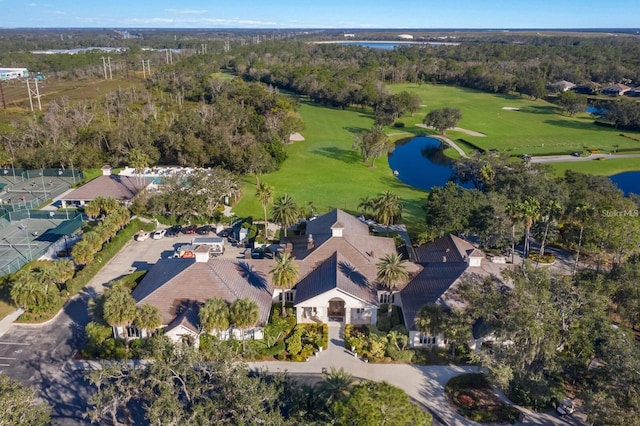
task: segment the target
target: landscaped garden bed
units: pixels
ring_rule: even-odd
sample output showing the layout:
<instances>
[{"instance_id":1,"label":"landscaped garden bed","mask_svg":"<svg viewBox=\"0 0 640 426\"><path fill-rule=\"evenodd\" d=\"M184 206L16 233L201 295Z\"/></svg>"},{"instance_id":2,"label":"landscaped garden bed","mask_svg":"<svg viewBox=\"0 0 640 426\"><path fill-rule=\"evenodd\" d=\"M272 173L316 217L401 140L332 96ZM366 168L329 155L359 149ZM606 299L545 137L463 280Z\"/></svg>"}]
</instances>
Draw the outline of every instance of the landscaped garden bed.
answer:
<instances>
[{"instance_id":1,"label":"landscaped garden bed","mask_svg":"<svg viewBox=\"0 0 640 426\"><path fill-rule=\"evenodd\" d=\"M457 376L449 380L445 388L448 401L453 408L461 415L471 420L484 423L497 423L512 422L518 419L520 415L520 411L516 408L503 402L498 396L483 374L477 373L470 373Z\"/></svg>"}]
</instances>

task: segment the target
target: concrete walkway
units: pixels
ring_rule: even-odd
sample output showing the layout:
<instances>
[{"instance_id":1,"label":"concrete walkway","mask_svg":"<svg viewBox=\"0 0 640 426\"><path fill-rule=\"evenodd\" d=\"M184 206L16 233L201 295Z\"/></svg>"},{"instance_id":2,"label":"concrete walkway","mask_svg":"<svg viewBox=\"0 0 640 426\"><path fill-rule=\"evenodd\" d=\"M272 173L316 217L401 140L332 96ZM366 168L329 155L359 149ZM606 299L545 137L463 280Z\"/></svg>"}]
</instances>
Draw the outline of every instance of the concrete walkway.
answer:
<instances>
[{"instance_id":1,"label":"concrete walkway","mask_svg":"<svg viewBox=\"0 0 640 426\"><path fill-rule=\"evenodd\" d=\"M11 313L6 316L1 320L0 321L0 336L1 336L9 330L12 326L14 321L18 319L18 317L25 311L21 308L20 308L15 311Z\"/></svg>"},{"instance_id":2,"label":"concrete walkway","mask_svg":"<svg viewBox=\"0 0 640 426\"><path fill-rule=\"evenodd\" d=\"M383 381L402 389L412 398L427 408L440 423L453 426L481 425L457 414L450 406L446 399L444 387L452 377L465 373L477 372L479 367L471 366L425 366L402 364L372 364L366 363L344 346L344 328L340 326L329 326L329 342L328 349L311 358L306 362L285 362L273 361L248 363L250 369L256 371L285 372L292 375L300 374L304 375L321 373L332 368L343 369L348 372L354 377L375 381ZM526 419L523 424L554 425L564 425L569 424L566 420L544 413L536 413L519 407L526 415Z\"/></svg>"}]
</instances>

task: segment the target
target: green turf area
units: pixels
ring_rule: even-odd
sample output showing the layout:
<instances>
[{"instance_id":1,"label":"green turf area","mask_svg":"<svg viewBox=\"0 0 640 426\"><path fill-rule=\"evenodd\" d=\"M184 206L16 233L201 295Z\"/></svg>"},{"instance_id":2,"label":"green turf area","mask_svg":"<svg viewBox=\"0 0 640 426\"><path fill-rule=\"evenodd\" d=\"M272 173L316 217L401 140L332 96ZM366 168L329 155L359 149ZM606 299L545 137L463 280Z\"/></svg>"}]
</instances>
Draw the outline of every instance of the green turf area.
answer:
<instances>
[{"instance_id":1,"label":"green turf area","mask_svg":"<svg viewBox=\"0 0 640 426\"><path fill-rule=\"evenodd\" d=\"M424 223L423 204L427 193L407 186L394 177L384 156L377 159L375 168L370 168L361 162L359 154L352 149L354 132L371 128L373 124L372 118L356 111L326 108L305 103L301 105L300 112L306 126L302 133L306 140L301 142L296 142L286 147L289 157L284 163L279 171L259 177L264 182L274 187L276 197L286 193L291 194L299 205L304 206L311 200L315 204L318 213L322 214L334 208L339 208L352 213L358 213L357 209L360 199L366 196L372 197L386 190L390 190L400 196L405 206L404 223L408 224L412 234L420 231ZM244 180L244 195L233 211L239 216L251 215L260 219L263 215L261 206L255 197L255 176L250 176Z\"/></svg>"},{"instance_id":2,"label":"green turf area","mask_svg":"<svg viewBox=\"0 0 640 426\"><path fill-rule=\"evenodd\" d=\"M636 171L640 169L640 158L633 158L611 159L608 158L604 160L598 160L579 162L546 163L553 170L556 175L563 176L566 170L570 170L587 174L610 176L620 173L630 171Z\"/></svg>"},{"instance_id":3,"label":"green turf area","mask_svg":"<svg viewBox=\"0 0 640 426\"><path fill-rule=\"evenodd\" d=\"M463 139L486 150L495 149L514 155L527 154L538 155L556 153L567 153L591 149L598 149L604 152L623 149L634 149L640 151L640 132L622 132L616 129L595 125L589 114L585 113L571 117L564 115L558 107L543 100L533 100L515 95L496 95L465 88L440 85L397 84L388 87L395 93L405 90L419 95L424 106L412 117L404 117L399 120L406 124L403 130L424 135L428 130L414 126L422 121L426 113L432 109L447 107L456 107L461 109L463 118L457 126L482 133L487 137L472 136L461 132L451 130L446 133L451 140ZM519 108L519 110L505 110L504 107ZM463 149L468 152L470 147L462 145ZM640 168L640 162L635 168Z\"/></svg>"}]
</instances>

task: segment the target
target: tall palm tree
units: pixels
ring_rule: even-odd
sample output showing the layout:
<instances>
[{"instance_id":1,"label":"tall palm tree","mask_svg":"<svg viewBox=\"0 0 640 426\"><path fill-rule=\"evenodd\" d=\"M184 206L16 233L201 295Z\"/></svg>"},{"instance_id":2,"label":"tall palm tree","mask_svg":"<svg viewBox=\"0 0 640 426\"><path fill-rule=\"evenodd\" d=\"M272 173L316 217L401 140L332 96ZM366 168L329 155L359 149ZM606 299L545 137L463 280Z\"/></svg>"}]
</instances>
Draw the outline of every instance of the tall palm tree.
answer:
<instances>
[{"instance_id":1,"label":"tall palm tree","mask_svg":"<svg viewBox=\"0 0 640 426\"><path fill-rule=\"evenodd\" d=\"M381 258L377 265L377 278L378 282L390 290L393 290L400 283L407 279L409 275L405 265L406 261L402 259L401 255L397 253L390 253Z\"/></svg>"},{"instance_id":2,"label":"tall palm tree","mask_svg":"<svg viewBox=\"0 0 640 426\"><path fill-rule=\"evenodd\" d=\"M261 181L258 186L256 192L256 197L260 202L263 208L264 214L264 235L267 239L267 230L268 226L267 219L267 208L269 204L273 202L273 187Z\"/></svg>"},{"instance_id":3,"label":"tall palm tree","mask_svg":"<svg viewBox=\"0 0 640 426\"><path fill-rule=\"evenodd\" d=\"M282 306L281 314L282 318L287 316L285 305L285 291L291 288L297 281L299 273L299 267L294 263L295 257L288 253L284 253L283 255L276 259L276 263L270 272L274 286L282 290L281 297Z\"/></svg>"},{"instance_id":4,"label":"tall palm tree","mask_svg":"<svg viewBox=\"0 0 640 426\"><path fill-rule=\"evenodd\" d=\"M580 226L579 241L576 257L573 267L572 273L572 277L574 277L577 271L581 249L583 241L583 237L584 225L587 218L593 213L593 209L589 203L585 203L576 207L574 212L580 222Z\"/></svg>"},{"instance_id":5,"label":"tall palm tree","mask_svg":"<svg viewBox=\"0 0 640 426\"><path fill-rule=\"evenodd\" d=\"M19 306L25 309L25 311L32 312L45 302L46 296L44 286L29 273L25 270L19 273L13 282L10 292L11 299Z\"/></svg>"},{"instance_id":6,"label":"tall palm tree","mask_svg":"<svg viewBox=\"0 0 640 426\"><path fill-rule=\"evenodd\" d=\"M420 309L416 318L415 323L417 330L430 336L435 337L443 331L444 321L444 313L440 305L437 305L433 303L430 303L425 305Z\"/></svg>"},{"instance_id":7,"label":"tall palm tree","mask_svg":"<svg viewBox=\"0 0 640 426\"><path fill-rule=\"evenodd\" d=\"M245 335L245 331L250 328L256 325L259 318L259 309L258 304L254 301L246 298L235 300L231 305L229 311L229 319L233 326L241 330L242 336L243 350L246 350Z\"/></svg>"},{"instance_id":8,"label":"tall palm tree","mask_svg":"<svg viewBox=\"0 0 640 426\"><path fill-rule=\"evenodd\" d=\"M554 200L550 200L544 207L544 214L545 226L542 240L541 242L538 260L538 264L540 259L544 254L546 241L550 225L553 220L558 218L562 211L562 206L558 202Z\"/></svg>"},{"instance_id":9,"label":"tall palm tree","mask_svg":"<svg viewBox=\"0 0 640 426\"><path fill-rule=\"evenodd\" d=\"M373 200L368 196L364 196L366 197L361 198L357 208L361 210L362 214L362 216L366 217L368 213L372 213L373 209Z\"/></svg>"},{"instance_id":10,"label":"tall palm tree","mask_svg":"<svg viewBox=\"0 0 640 426\"><path fill-rule=\"evenodd\" d=\"M200 322L205 331L208 333L215 331L219 332L228 329L230 324L229 319L229 306L225 300L218 298L213 298L207 300L203 306L199 309L199 316Z\"/></svg>"},{"instance_id":11,"label":"tall palm tree","mask_svg":"<svg viewBox=\"0 0 640 426\"><path fill-rule=\"evenodd\" d=\"M390 191L385 191L376 197L373 202L373 212L376 221L384 225L391 225L396 223L401 218L403 207L398 195L395 194Z\"/></svg>"},{"instance_id":12,"label":"tall palm tree","mask_svg":"<svg viewBox=\"0 0 640 426\"><path fill-rule=\"evenodd\" d=\"M272 214L273 220L280 224L284 229L285 237L287 234L287 229L294 224L298 220L300 211L294 199L288 194L285 194L278 198L272 207Z\"/></svg>"},{"instance_id":13,"label":"tall palm tree","mask_svg":"<svg viewBox=\"0 0 640 426\"><path fill-rule=\"evenodd\" d=\"M318 384L321 394L326 402L327 407L332 405L332 404L349 396L353 387L353 379L351 374L341 368L339 370L334 367L331 367L330 373L324 377L322 381Z\"/></svg>"},{"instance_id":14,"label":"tall palm tree","mask_svg":"<svg viewBox=\"0 0 640 426\"><path fill-rule=\"evenodd\" d=\"M515 244L516 246L515 228L517 223L522 220L522 210L521 203L516 200L506 203L506 211L509 216L511 220L512 226L512 234L511 238L512 244L511 251L512 261L512 265L515 261Z\"/></svg>"},{"instance_id":15,"label":"tall palm tree","mask_svg":"<svg viewBox=\"0 0 640 426\"><path fill-rule=\"evenodd\" d=\"M162 325L162 321L160 309L156 306L151 304L145 304L138 309L134 322L134 323L138 329L146 331L148 336L150 331L156 329Z\"/></svg>"},{"instance_id":16,"label":"tall palm tree","mask_svg":"<svg viewBox=\"0 0 640 426\"><path fill-rule=\"evenodd\" d=\"M109 289L105 294L105 300L103 310L104 319L111 327L120 327L129 325L134 321L138 312L136 304L128 289L122 286L116 286Z\"/></svg>"},{"instance_id":17,"label":"tall palm tree","mask_svg":"<svg viewBox=\"0 0 640 426\"><path fill-rule=\"evenodd\" d=\"M536 221L540 218L540 204L538 200L532 197L526 197L521 204L521 213L524 219L525 229L524 254L524 258L528 258L530 249L530 232L531 228Z\"/></svg>"},{"instance_id":18,"label":"tall palm tree","mask_svg":"<svg viewBox=\"0 0 640 426\"><path fill-rule=\"evenodd\" d=\"M148 155L142 151L137 149L130 149L128 157L129 165L134 169L140 183L142 180L142 171L149 165L150 159Z\"/></svg>"},{"instance_id":19,"label":"tall palm tree","mask_svg":"<svg viewBox=\"0 0 640 426\"><path fill-rule=\"evenodd\" d=\"M452 356L455 356L456 345L465 343L469 340L472 334L472 323L469 317L463 311L453 310L450 314L445 316L443 331L444 336L451 344Z\"/></svg>"}]
</instances>

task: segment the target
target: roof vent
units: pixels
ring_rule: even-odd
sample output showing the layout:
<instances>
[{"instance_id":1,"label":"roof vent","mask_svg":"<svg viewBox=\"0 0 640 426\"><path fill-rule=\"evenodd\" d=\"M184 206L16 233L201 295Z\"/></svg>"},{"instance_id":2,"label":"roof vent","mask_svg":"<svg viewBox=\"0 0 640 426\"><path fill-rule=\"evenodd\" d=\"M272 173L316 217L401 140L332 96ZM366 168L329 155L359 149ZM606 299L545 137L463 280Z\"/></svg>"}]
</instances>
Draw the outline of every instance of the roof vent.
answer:
<instances>
[{"instance_id":1,"label":"roof vent","mask_svg":"<svg viewBox=\"0 0 640 426\"><path fill-rule=\"evenodd\" d=\"M442 262L445 263L447 262L447 258L446 256L442 256Z\"/></svg>"},{"instance_id":2,"label":"roof vent","mask_svg":"<svg viewBox=\"0 0 640 426\"><path fill-rule=\"evenodd\" d=\"M308 235L307 244L307 249L310 250L314 248L314 242L313 235L311 234Z\"/></svg>"}]
</instances>

